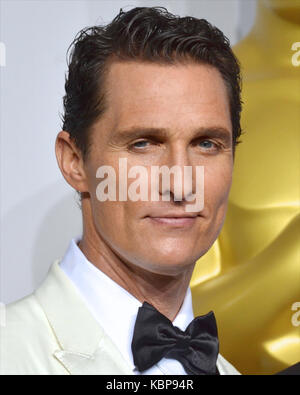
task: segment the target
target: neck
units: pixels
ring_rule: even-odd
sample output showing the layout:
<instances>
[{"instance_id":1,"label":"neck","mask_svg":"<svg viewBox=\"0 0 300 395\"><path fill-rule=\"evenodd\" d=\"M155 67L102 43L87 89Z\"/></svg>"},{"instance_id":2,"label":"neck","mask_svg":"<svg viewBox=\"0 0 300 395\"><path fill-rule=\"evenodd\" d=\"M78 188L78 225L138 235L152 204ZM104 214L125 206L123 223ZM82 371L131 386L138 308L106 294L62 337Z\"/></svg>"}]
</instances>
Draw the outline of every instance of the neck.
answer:
<instances>
[{"instance_id":1,"label":"neck","mask_svg":"<svg viewBox=\"0 0 300 395\"><path fill-rule=\"evenodd\" d=\"M95 228L89 203L82 201L83 223L83 237L79 244L79 247L88 260L114 281L142 303L145 301L149 303L173 322L181 307L189 285L193 270L192 266L184 272L177 275L171 274L170 275L155 273L146 270L142 267L127 262L115 253Z\"/></svg>"},{"instance_id":2,"label":"neck","mask_svg":"<svg viewBox=\"0 0 300 395\"><path fill-rule=\"evenodd\" d=\"M282 69L287 69L299 72L292 64L291 58L294 53L291 49L293 43L299 41L300 31L300 24L292 21L292 19L288 19L278 15L271 9L264 5L262 1L258 1L257 6L257 14L254 26L250 34L250 38L254 40L256 45L261 49L262 58L269 69L279 68Z\"/></svg>"}]
</instances>

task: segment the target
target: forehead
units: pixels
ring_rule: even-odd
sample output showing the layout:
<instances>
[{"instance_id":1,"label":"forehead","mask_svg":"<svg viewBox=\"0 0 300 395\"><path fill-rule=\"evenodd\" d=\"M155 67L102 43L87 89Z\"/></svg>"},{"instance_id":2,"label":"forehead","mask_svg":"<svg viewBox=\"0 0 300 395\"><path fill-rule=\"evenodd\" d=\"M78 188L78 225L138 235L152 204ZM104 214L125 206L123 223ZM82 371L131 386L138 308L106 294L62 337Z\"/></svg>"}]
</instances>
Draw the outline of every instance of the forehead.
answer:
<instances>
[{"instance_id":1,"label":"forehead","mask_svg":"<svg viewBox=\"0 0 300 395\"><path fill-rule=\"evenodd\" d=\"M124 62L113 62L109 68L106 80L106 93L107 107L105 118L113 122L114 126L131 127L135 125L154 127L185 128L197 126L209 126L214 123L231 130L231 123L228 93L220 72L215 68L209 65L192 63L162 64L131 61Z\"/></svg>"}]
</instances>

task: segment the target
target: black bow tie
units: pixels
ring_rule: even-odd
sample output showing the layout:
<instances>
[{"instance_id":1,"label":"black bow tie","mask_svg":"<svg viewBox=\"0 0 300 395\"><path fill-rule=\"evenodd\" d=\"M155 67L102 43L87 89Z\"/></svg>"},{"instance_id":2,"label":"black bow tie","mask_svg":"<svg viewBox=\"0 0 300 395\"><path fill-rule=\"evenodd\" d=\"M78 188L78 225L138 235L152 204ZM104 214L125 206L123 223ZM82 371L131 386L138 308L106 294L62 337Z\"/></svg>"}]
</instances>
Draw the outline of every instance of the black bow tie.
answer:
<instances>
[{"instance_id":1,"label":"black bow tie","mask_svg":"<svg viewBox=\"0 0 300 395\"><path fill-rule=\"evenodd\" d=\"M219 351L219 346L215 316L212 311L203 316L196 317L188 326L184 332L174 325L171 321L148 303L145 301L139 309L135 325L131 347L136 368L141 372L146 370L158 362L163 358L168 358L177 359L183 366L187 374L200 375L208 374L213 375L219 374L216 364Z\"/></svg>"}]
</instances>

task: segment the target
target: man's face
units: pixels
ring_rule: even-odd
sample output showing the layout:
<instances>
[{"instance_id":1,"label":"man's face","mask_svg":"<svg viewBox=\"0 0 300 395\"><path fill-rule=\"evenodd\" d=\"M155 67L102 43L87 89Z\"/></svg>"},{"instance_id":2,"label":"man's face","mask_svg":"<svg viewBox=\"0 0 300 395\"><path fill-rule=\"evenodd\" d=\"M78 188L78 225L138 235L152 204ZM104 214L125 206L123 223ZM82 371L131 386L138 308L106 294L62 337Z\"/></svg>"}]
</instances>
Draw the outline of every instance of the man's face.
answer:
<instances>
[{"instance_id":1,"label":"man's face","mask_svg":"<svg viewBox=\"0 0 300 395\"><path fill-rule=\"evenodd\" d=\"M107 109L91 131L91 150L85 165L91 199L93 222L98 234L112 250L125 262L155 273L177 275L191 265L211 247L223 224L231 182L233 163L232 130L228 97L224 82L218 70L210 66L191 63L187 64L163 65L133 61L112 63L106 80L107 96ZM149 176L149 192L151 166L191 166L204 166L204 207L201 212L187 213L185 209L186 201L176 202L172 199L175 183L170 184L171 201L162 201L161 196L164 192L159 185L160 201L152 201L149 193L149 201L99 201L96 195L96 189L102 179L96 178L97 169L101 166L110 166L115 169L117 184L119 179L119 158L127 158L128 171L132 166L144 166ZM129 179L128 186L136 180Z\"/></svg>"}]
</instances>

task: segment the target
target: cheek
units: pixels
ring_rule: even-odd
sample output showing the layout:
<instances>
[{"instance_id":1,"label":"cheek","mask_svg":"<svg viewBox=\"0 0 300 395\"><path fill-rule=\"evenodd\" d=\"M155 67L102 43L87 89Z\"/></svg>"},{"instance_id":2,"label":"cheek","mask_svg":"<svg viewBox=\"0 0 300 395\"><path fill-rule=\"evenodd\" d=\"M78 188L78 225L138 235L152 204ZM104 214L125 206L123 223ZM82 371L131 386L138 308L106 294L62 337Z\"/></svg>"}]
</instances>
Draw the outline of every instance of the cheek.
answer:
<instances>
[{"instance_id":1,"label":"cheek","mask_svg":"<svg viewBox=\"0 0 300 395\"><path fill-rule=\"evenodd\" d=\"M205 170L205 178L204 183L205 190L204 194L205 200L205 205L211 211L215 211L216 214L218 214L218 209L224 208L225 210L232 181L232 164L226 162L216 166L207 166Z\"/></svg>"},{"instance_id":2,"label":"cheek","mask_svg":"<svg viewBox=\"0 0 300 395\"><path fill-rule=\"evenodd\" d=\"M127 245L129 246L137 224L138 203L129 201L123 202L110 202L112 201L99 202L96 198L92 203L93 216L94 225L103 238L111 245Z\"/></svg>"}]
</instances>

